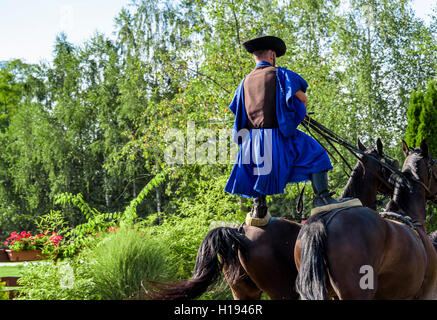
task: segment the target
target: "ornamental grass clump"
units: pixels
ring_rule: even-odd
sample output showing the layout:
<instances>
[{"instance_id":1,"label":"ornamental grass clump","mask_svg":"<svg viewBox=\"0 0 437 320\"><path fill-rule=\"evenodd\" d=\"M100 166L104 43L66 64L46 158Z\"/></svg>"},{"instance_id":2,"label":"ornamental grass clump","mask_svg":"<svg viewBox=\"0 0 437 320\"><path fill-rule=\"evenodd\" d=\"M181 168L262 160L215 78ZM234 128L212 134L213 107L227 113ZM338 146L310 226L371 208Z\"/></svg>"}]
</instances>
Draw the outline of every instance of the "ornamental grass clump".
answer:
<instances>
[{"instance_id":1,"label":"ornamental grass clump","mask_svg":"<svg viewBox=\"0 0 437 320\"><path fill-rule=\"evenodd\" d=\"M174 275L173 264L169 259L170 255L168 250L165 246L143 232L139 230L133 229L122 228L111 232L105 237L94 247L83 252L83 256L90 264L90 275L95 285L95 291L104 299L117 300L135 298L139 293L144 291L142 286L147 285L147 281L166 281Z\"/></svg>"}]
</instances>

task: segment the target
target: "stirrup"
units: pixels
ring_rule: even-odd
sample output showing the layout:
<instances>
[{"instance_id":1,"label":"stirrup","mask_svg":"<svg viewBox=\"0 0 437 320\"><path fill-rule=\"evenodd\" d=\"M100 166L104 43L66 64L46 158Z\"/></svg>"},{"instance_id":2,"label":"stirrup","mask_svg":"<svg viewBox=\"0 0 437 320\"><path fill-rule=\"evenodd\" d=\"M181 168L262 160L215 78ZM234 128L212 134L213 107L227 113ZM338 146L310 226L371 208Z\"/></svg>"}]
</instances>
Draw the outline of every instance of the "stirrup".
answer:
<instances>
[{"instance_id":1,"label":"stirrup","mask_svg":"<svg viewBox=\"0 0 437 320\"><path fill-rule=\"evenodd\" d=\"M353 199L341 202L329 204L328 205L320 206L316 207L312 209L310 215L312 216L319 213L327 211L330 211L338 208L349 207L357 207L362 206L362 205L361 201L357 198L353 198Z\"/></svg>"},{"instance_id":2,"label":"stirrup","mask_svg":"<svg viewBox=\"0 0 437 320\"><path fill-rule=\"evenodd\" d=\"M266 214L263 218L255 218L251 216L251 212L250 212L246 215L246 219L245 221L248 226L254 226L259 227L267 225L272 217L271 216L268 210Z\"/></svg>"},{"instance_id":3,"label":"stirrup","mask_svg":"<svg viewBox=\"0 0 437 320\"><path fill-rule=\"evenodd\" d=\"M329 193L326 191L316 195L313 201L313 206L317 206L316 207L328 205L330 204L339 202L339 201L331 197L336 194L334 193L336 192L331 192ZM318 202L321 204L315 205L314 205L314 202Z\"/></svg>"}]
</instances>

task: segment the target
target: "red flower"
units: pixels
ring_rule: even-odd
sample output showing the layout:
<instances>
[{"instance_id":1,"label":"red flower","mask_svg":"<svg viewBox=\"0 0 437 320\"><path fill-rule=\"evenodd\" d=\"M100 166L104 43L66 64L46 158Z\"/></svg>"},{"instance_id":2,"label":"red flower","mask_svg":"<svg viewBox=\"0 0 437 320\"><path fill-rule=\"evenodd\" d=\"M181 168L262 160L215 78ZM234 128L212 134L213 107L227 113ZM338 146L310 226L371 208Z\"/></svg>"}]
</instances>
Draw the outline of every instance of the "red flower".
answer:
<instances>
[{"instance_id":1,"label":"red flower","mask_svg":"<svg viewBox=\"0 0 437 320\"><path fill-rule=\"evenodd\" d=\"M56 247L57 247L59 242L63 239L63 237L56 234L58 233L54 232L53 232L51 237L49 239L50 243L51 243Z\"/></svg>"}]
</instances>

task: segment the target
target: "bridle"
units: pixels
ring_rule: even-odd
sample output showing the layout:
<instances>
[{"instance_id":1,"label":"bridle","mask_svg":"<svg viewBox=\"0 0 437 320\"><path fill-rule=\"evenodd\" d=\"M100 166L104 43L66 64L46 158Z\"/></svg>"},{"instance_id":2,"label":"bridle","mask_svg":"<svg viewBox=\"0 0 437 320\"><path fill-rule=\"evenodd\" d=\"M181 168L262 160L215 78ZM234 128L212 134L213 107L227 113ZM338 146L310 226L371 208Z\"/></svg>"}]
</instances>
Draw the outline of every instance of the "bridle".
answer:
<instances>
[{"instance_id":1,"label":"bridle","mask_svg":"<svg viewBox=\"0 0 437 320\"><path fill-rule=\"evenodd\" d=\"M376 170L369 166L364 163L363 159L359 159L359 161L362 166L364 171L368 170L378 179L379 183L377 187L377 190L381 190L381 186L384 185L386 186L388 190L393 191L393 185L388 182L386 176L387 178L387 167L381 165L381 162L385 163L386 165L394 168L393 164L394 160L390 159L385 153L382 153L382 155L377 154L381 157L379 158L377 157L375 158L380 165L380 169ZM391 193L390 192L388 194L384 194L382 195L387 196ZM368 158L369 154L365 153Z\"/></svg>"},{"instance_id":2,"label":"bridle","mask_svg":"<svg viewBox=\"0 0 437 320\"><path fill-rule=\"evenodd\" d=\"M421 185L425 190L427 194L426 197L428 201L435 202L437 201L437 191L433 194L431 190L430 190L432 182L433 179L437 181L437 161L429 156L429 160L427 161L426 161L428 176L428 185L427 185L422 181L416 178L411 176L407 177L406 178Z\"/></svg>"},{"instance_id":3,"label":"bridle","mask_svg":"<svg viewBox=\"0 0 437 320\"><path fill-rule=\"evenodd\" d=\"M368 206L371 207L375 207L383 205L385 200L389 198L394 190L394 186L388 182L388 178L391 173L387 174L388 169L380 164L379 170L375 170L375 169L367 165L363 160L359 160L359 164L360 163L365 173L366 170L370 171L378 180L378 184L376 187L377 192L383 196L382 199L376 199L374 203ZM394 160L390 159L384 152L382 155L377 154L381 157L380 160L384 162L388 165L393 167ZM387 189L388 191L384 193L381 191L383 184ZM378 152L373 150L372 152Z\"/></svg>"},{"instance_id":4,"label":"bridle","mask_svg":"<svg viewBox=\"0 0 437 320\"><path fill-rule=\"evenodd\" d=\"M378 187L378 190L382 183L390 190L393 190L393 186L387 182L387 181L380 173L369 167L364 164L362 156L363 157L369 158L379 163L382 167L381 171L385 177L385 170L390 170L391 172L398 171L393 165L394 160L392 160L385 154L383 152L381 156L382 160L376 157L357 148L349 143L343 138L337 134L327 128L312 118L307 115L301 123L311 135L314 139L315 138L311 133L310 128L314 131L326 140L326 141L335 151L349 168L352 172L352 168L343 156L333 144L336 143L344 147L352 153L363 166L364 170L368 170L372 172L377 178L381 183ZM319 140L316 139L323 148L328 151ZM361 155L362 157L358 156Z\"/></svg>"}]
</instances>

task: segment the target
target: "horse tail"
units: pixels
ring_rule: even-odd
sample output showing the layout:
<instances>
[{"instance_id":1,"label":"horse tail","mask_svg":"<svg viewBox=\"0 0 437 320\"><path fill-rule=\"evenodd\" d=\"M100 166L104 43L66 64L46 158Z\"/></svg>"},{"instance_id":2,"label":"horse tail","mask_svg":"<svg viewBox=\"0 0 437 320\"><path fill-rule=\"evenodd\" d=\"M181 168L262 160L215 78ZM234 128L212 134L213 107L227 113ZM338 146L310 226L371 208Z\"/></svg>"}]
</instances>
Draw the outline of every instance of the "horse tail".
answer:
<instances>
[{"instance_id":1,"label":"horse tail","mask_svg":"<svg viewBox=\"0 0 437 320\"><path fill-rule=\"evenodd\" d=\"M195 265L191 279L184 281L164 284L160 284L161 291L156 292L152 292L148 295L153 299L166 300L193 299L198 297L207 290L209 286L216 283L219 277L222 268L225 263L226 267L226 275L229 281L234 281L239 275L238 273L240 264L238 254L239 249L243 256L247 252L245 242L247 239L244 234L234 228L224 227L219 227L209 231L203 240L198 250ZM220 261L217 256L220 256Z\"/></svg>"},{"instance_id":2,"label":"horse tail","mask_svg":"<svg viewBox=\"0 0 437 320\"><path fill-rule=\"evenodd\" d=\"M309 219L304 225L300 233L300 244L301 249L300 256L300 269L296 281L296 289L302 299L309 300L326 300L325 271L326 268L324 260L325 256L325 246L327 238L327 233L325 224L323 220L320 216L314 216L311 220Z\"/></svg>"}]
</instances>

